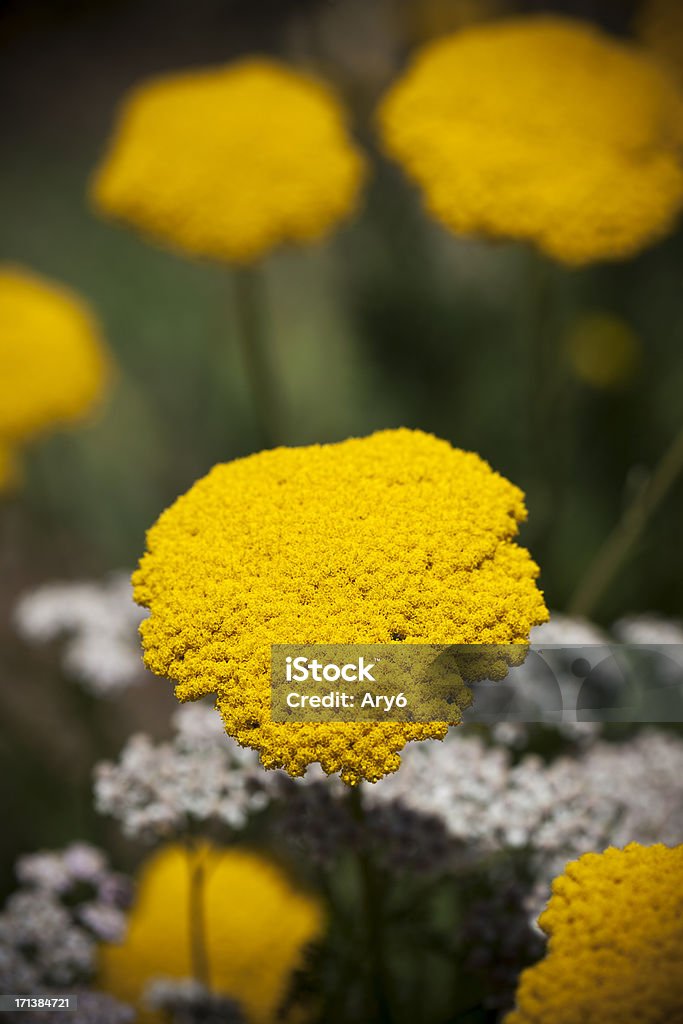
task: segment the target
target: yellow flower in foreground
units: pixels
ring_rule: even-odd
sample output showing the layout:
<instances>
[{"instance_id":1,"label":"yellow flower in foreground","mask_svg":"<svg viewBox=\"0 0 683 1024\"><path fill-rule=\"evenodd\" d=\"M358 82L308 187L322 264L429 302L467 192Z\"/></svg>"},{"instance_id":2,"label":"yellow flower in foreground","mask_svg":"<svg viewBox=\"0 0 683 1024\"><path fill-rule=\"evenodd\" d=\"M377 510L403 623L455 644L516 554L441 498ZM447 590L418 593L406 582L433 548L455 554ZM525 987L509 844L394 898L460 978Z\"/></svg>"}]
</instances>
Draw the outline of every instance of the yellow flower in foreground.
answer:
<instances>
[{"instance_id":1,"label":"yellow flower in foreground","mask_svg":"<svg viewBox=\"0 0 683 1024\"><path fill-rule=\"evenodd\" d=\"M284 998L293 972L302 966L305 946L321 936L324 923L322 907L313 897L294 888L280 868L254 853L234 848L222 849L208 846L193 855L203 857L205 877L204 890L205 938L210 986L217 994L229 996L240 1003L249 1024L272 1024L277 1011ZM185 847L175 845L164 848L147 862L140 876L137 900L131 912L128 932L123 944L102 947L98 985L123 1001L138 1006L140 1024L156 1024L163 1017L142 1007L144 992L150 982L160 977L184 979L192 976L189 917L191 859Z\"/></svg>"},{"instance_id":2,"label":"yellow flower in foreground","mask_svg":"<svg viewBox=\"0 0 683 1024\"><path fill-rule=\"evenodd\" d=\"M241 263L256 261L281 242L311 242L320 239L355 210L364 174L364 161L348 135L344 111L333 93L318 81L267 59L247 59L228 66L173 74L141 84L126 100L109 151L94 179L91 193L100 212L126 221L158 240L194 255Z\"/></svg>"},{"instance_id":3,"label":"yellow flower in foreground","mask_svg":"<svg viewBox=\"0 0 683 1024\"><path fill-rule=\"evenodd\" d=\"M566 344L570 365L578 378L593 387L600 389L618 389L632 380L639 363L641 346L639 340L626 322L609 313L596 313L583 317L570 331Z\"/></svg>"},{"instance_id":4,"label":"yellow flower in foreground","mask_svg":"<svg viewBox=\"0 0 683 1024\"><path fill-rule=\"evenodd\" d=\"M471 28L426 46L403 77L390 89L379 110L379 121L385 146L423 190L426 207L434 217L456 233L528 240L558 260L571 264L628 257L673 228L683 202L683 98L674 80L642 51L607 36L586 24L553 15L511 19Z\"/></svg>"},{"instance_id":5,"label":"yellow flower in foreground","mask_svg":"<svg viewBox=\"0 0 683 1024\"><path fill-rule=\"evenodd\" d=\"M567 866L565 874L554 881L552 898L538 922L550 938L546 958L522 973L517 993L517 1009L506 1016L504 1024L672 1024L683 1023L683 847L670 848L662 845L647 847L631 844L623 850L611 848L600 854L587 854Z\"/></svg>"},{"instance_id":6,"label":"yellow flower in foreground","mask_svg":"<svg viewBox=\"0 0 683 1024\"><path fill-rule=\"evenodd\" d=\"M526 641L531 627L548 616L535 580L538 570L527 551L513 541L526 514L522 493L479 458L422 432L401 429L330 445L275 449L216 467L160 517L148 534L148 550L133 578L136 600L152 610L141 630L148 668L177 682L177 697L190 701L215 692L227 732L244 745L259 750L263 765L300 775L313 761L352 784L363 778L374 781L399 767L399 752L409 740L444 737L446 723L369 723L277 724L270 715L270 648L272 644L405 643L509 643Z\"/></svg>"},{"instance_id":7,"label":"yellow flower in foreground","mask_svg":"<svg viewBox=\"0 0 683 1024\"><path fill-rule=\"evenodd\" d=\"M87 415L102 396L110 375L110 364L99 326L88 306L75 293L18 267L4 265L0 267L0 444L13 446L55 427L71 424Z\"/></svg>"}]
</instances>

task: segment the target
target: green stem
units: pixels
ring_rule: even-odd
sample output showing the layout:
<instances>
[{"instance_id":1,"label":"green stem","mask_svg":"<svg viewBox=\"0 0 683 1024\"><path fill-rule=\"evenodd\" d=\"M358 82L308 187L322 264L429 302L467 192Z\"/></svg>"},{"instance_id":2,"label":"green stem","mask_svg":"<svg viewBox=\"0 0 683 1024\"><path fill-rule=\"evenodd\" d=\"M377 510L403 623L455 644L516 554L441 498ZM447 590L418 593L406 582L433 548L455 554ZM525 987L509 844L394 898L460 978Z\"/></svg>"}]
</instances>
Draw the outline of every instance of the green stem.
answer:
<instances>
[{"instance_id":1,"label":"green stem","mask_svg":"<svg viewBox=\"0 0 683 1024\"><path fill-rule=\"evenodd\" d=\"M566 483L569 475L570 451L569 440L573 434L573 407L571 383L567 377L567 368L562 343L562 331L566 316L566 296L556 267L541 253L531 250L528 254L527 272L529 301L526 321L527 339L527 361L529 388L526 396L528 431L526 443L530 458L530 473L532 488L530 499L533 503L531 523L533 549L541 564L549 557L550 549L555 540L565 500Z\"/></svg>"},{"instance_id":2,"label":"green stem","mask_svg":"<svg viewBox=\"0 0 683 1024\"><path fill-rule=\"evenodd\" d=\"M205 852L190 841L187 847L188 863L190 875L188 892L189 896L188 906L191 968L193 978L206 988L210 989L210 980L209 959L206 938L205 891Z\"/></svg>"},{"instance_id":3,"label":"green stem","mask_svg":"<svg viewBox=\"0 0 683 1024\"><path fill-rule=\"evenodd\" d=\"M282 402L276 373L273 366L268 334L265 290L262 269L255 267L234 267L233 272L234 297L239 336L245 368L251 391L259 430L263 444L270 447L283 443L284 439Z\"/></svg>"},{"instance_id":4,"label":"green stem","mask_svg":"<svg viewBox=\"0 0 683 1024\"><path fill-rule=\"evenodd\" d=\"M367 1018L375 1020L380 1024L392 1024L393 1018L389 993L390 987L385 955L383 928L383 915L381 879L365 845L367 831L362 796L361 784L349 788L349 803L352 814L360 826L360 840L361 844L358 855L358 863L365 914L367 957L369 972L369 996L375 1012Z\"/></svg>"},{"instance_id":5,"label":"green stem","mask_svg":"<svg viewBox=\"0 0 683 1024\"><path fill-rule=\"evenodd\" d=\"M570 614L589 617L642 534L650 518L670 491L683 470L683 426L666 450L648 480L640 489L629 506L625 510L621 519L603 544L578 587L569 605Z\"/></svg>"}]
</instances>

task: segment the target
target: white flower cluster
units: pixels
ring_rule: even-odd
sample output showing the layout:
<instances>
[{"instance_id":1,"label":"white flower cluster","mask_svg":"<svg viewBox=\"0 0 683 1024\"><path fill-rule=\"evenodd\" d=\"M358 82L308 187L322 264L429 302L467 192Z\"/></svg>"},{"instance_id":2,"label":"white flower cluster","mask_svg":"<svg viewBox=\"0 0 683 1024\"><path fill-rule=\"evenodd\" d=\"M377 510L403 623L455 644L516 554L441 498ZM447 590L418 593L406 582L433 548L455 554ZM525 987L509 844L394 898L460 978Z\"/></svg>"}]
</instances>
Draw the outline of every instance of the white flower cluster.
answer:
<instances>
[{"instance_id":1,"label":"white flower cluster","mask_svg":"<svg viewBox=\"0 0 683 1024\"><path fill-rule=\"evenodd\" d=\"M39 644L64 636L62 663L64 671L73 676L88 691L98 696L109 696L145 678L140 644L137 632L139 624L146 613L133 602L129 572L116 572L100 582L67 582L46 584L24 595L15 607L14 619L18 632L29 642Z\"/></svg>"},{"instance_id":2,"label":"white flower cluster","mask_svg":"<svg viewBox=\"0 0 683 1024\"><path fill-rule=\"evenodd\" d=\"M532 649L524 664L511 670L501 683L484 683L476 690L473 706L465 712L464 722L490 723L496 742L520 750L528 746L536 726L555 731L564 742L585 747L600 738L604 721L634 714L639 721L680 721L683 714L683 624L657 615L630 615L616 622L608 633L586 620L553 613L549 622L533 629L530 636ZM619 655L619 645L628 645L626 649Z\"/></svg>"},{"instance_id":3,"label":"white flower cluster","mask_svg":"<svg viewBox=\"0 0 683 1024\"><path fill-rule=\"evenodd\" d=\"M219 717L211 707L204 705L187 705L178 709L172 717L176 733L170 741L156 744L146 734L138 734L129 740L116 763L104 762L95 767L95 806L100 813L111 815L120 821L126 836L152 840L186 832L195 822L218 821L236 830L244 827L250 815L264 808L270 799L266 772L259 765L257 753L240 746L225 734Z\"/></svg>"},{"instance_id":4,"label":"white flower cluster","mask_svg":"<svg viewBox=\"0 0 683 1024\"><path fill-rule=\"evenodd\" d=\"M563 869L567 861L587 851L600 851L612 844L623 845L631 841L679 843L683 841L683 741L674 735L656 731L642 732L629 741L618 743L597 742L581 756L561 758L549 764L530 754L515 763L506 749L491 747L478 737L455 730L441 743L414 744L403 753L401 770L368 789L365 795L371 808L394 802L418 813L438 817L444 824L463 862L477 861L483 855L507 849L527 851L535 877L544 886Z\"/></svg>"},{"instance_id":5,"label":"white flower cluster","mask_svg":"<svg viewBox=\"0 0 683 1024\"><path fill-rule=\"evenodd\" d=\"M656 613L646 613L625 616L617 621L612 628L613 633L621 642L629 644L656 645L683 645L683 622L666 618Z\"/></svg>"},{"instance_id":6,"label":"white flower cluster","mask_svg":"<svg viewBox=\"0 0 683 1024\"><path fill-rule=\"evenodd\" d=\"M127 879L111 871L102 852L85 843L75 843L60 852L46 851L21 857L17 863L16 872L20 886L9 898L0 918L0 991L36 992L48 986L70 985L89 978L95 970L97 942L116 942L123 938L126 926L124 910L129 905L132 889Z\"/></svg>"}]
</instances>

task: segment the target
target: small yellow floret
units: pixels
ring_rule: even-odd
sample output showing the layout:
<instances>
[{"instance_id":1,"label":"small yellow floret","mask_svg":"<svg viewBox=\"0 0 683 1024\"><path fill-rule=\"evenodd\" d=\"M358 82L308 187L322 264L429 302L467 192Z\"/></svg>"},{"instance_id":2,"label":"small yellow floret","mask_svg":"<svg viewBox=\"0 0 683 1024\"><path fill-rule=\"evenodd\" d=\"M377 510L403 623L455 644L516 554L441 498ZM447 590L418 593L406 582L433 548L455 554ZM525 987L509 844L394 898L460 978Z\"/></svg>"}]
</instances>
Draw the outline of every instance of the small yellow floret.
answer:
<instances>
[{"instance_id":1,"label":"small yellow floret","mask_svg":"<svg viewBox=\"0 0 683 1024\"><path fill-rule=\"evenodd\" d=\"M379 109L379 123L386 147L423 191L426 207L435 218L458 234L527 240L562 262L576 265L631 256L672 229L683 205L683 97L674 79L642 50L609 37L590 25L556 16L529 16L476 26L426 46L402 78L391 88Z\"/></svg>"},{"instance_id":2,"label":"small yellow floret","mask_svg":"<svg viewBox=\"0 0 683 1024\"><path fill-rule=\"evenodd\" d=\"M12 445L28 440L52 428L70 424L85 417L102 396L110 377L110 361L102 340L100 328L91 310L76 294L23 269L5 265L0 268L0 443Z\"/></svg>"},{"instance_id":3,"label":"small yellow floret","mask_svg":"<svg viewBox=\"0 0 683 1024\"><path fill-rule=\"evenodd\" d=\"M109 151L95 176L91 191L96 207L103 213L128 222L154 239L196 256L238 263L253 263L282 242L309 243L320 239L355 211L366 164L349 136L342 106L326 85L269 59L247 59L228 66L173 74L141 84L125 101Z\"/></svg>"},{"instance_id":4,"label":"small yellow floret","mask_svg":"<svg viewBox=\"0 0 683 1024\"><path fill-rule=\"evenodd\" d=\"M161 1024L162 1014L144 1009L143 998L147 984L161 977L184 979L192 977L189 911L189 882L193 859L202 858L205 881L204 886L205 943L211 989L217 994L234 998L245 1012L248 1024L272 1024L284 998L293 972L302 966L305 947L321 936L325 922L322 907L315 898L295 888L281 869L259 855L235 848L223 849L207 845L191 854L182 846L169 846L154 855L144 866L124 943L102 947L98 987L137 1008L139 1024Z\"/></svg>"},{"instance_id":5,"label":"small yellow floret","mask_svg":"<svg viewBox=\"0 0 683 1024\"><path fill-rule=\"evenodd\" d=\"M683 1024L683 846L672 848L661 845L643 847L634 843L622 850L610 848L601 854L588 853L567 866L565 873L554 881L551 900L538 922L549 937L547 957L522 973L516 997L517 1009L506 1016L505 1024Z\"/></svg>"},{"instance_id":6,"label":"small yellow floret","mask_svg":"<svg viewBox=\"0 0 683 1024\"><path fill-rule=\"evenodd\" d=\"M617 389L632 380L639 363L641 348L639 340L627 323L610 313L595 313L583 317L569 333L566 341L567 353L571 367L578 378L593 387L599 389Z\"/></svg>"},{"instance_id":7,"label":"small yellow floret","mask_svg":"<svg viewBox=\"0 0 683 1024\"><path fill-rule=\"evenodd\" d=\"M153 672L177 681L176 696L185 701L215 693L227 732L244 745L260 751L262 764L300 776L313 761L352 784L363 778L373 782L399 767L399 752L409 740L444 737L446 723L361 723L277 724L270 715L270 649L272 644L411 643L441 644L525 642L532 626L548 617L536 580L538 570L527 551L513 542L525 513L522 493L479 458L425 433L401 429L330 445L275 449L216 467L165 512L148 534L148 550L133 578L136 600L152 611L141 627L146 663Z\"/></svg>"}]
</instances>

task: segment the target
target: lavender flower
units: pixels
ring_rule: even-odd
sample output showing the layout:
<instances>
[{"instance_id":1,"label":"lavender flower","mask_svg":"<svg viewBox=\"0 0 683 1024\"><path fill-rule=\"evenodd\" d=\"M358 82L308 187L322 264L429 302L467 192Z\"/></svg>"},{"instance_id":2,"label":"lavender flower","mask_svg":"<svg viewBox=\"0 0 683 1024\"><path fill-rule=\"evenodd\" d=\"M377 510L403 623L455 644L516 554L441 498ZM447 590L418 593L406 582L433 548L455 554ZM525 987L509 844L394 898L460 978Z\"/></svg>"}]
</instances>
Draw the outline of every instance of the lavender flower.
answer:
<instances>
[{"instance_id":1,"label":"lavender flower","mask_svg":"<svg viewBox=\"0 0 683 1024\"><path fill-rule=\"evenodd\" d=\"M126 922L123 911L130 897L130 887L124 885L121 876L111 871L103 852L85 843L74 843L61 852L45 851L20 857L16 869L20 886L9 898L0 916L0 989L36 993L45 987L72 985L88 979L95 970L97 942L118 941L123 937Z\"/></svg>"}]
</instances>

